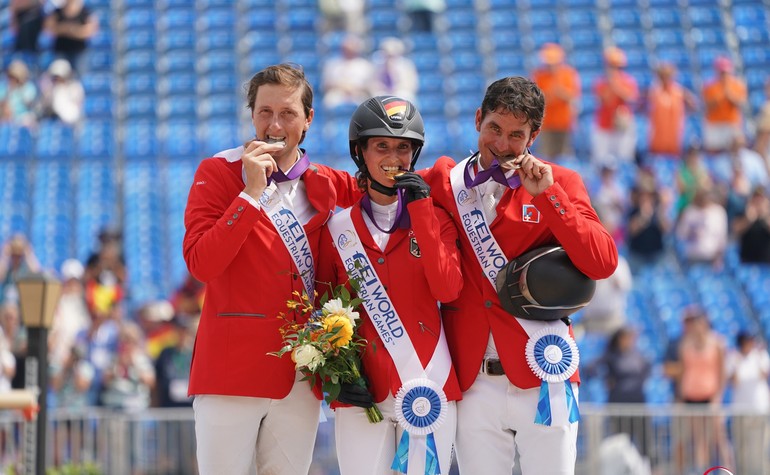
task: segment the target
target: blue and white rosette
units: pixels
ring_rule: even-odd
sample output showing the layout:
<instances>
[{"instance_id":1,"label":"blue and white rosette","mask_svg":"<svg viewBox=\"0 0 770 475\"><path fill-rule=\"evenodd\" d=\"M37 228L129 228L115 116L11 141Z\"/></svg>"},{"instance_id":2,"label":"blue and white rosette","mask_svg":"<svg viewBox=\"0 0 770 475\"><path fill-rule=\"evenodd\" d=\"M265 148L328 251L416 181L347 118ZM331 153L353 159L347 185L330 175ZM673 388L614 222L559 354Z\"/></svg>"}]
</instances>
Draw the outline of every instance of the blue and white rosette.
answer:
<instances>
[{"instance_id":1,"label":"blue and white rosette","mask_svg":"<svg viewBox=\"0 0 770 475\"><path fill-rule=\"evenodd\" d=\"M404 430L397 449L391 469L404 473L408 471L409 452L424 449L425 453L425 475L437 475L441 473L435 439L433 434L443 423L447 416L448 406L447 398L442 388L432 380L425 378L416 378L408 381L402 385L395 397L395 415L399 424Z\"/></svg>"},{"instance_id":2,"label":"blue and white rosette","mask_svg":"<svg viewBox=\"0 0 770 475\"><path fill-rule=\"evenodd\" d=\"M569 334L565 334L552 327L545 327L530 335L525 349L527 362L534 374L542 381L536 416L535 423L545 425L565 425L579 421L580 416L577 401L569 379L577 370L579 363L579 354L577 346L574 340Z\"/></svg>"}]
</instances>

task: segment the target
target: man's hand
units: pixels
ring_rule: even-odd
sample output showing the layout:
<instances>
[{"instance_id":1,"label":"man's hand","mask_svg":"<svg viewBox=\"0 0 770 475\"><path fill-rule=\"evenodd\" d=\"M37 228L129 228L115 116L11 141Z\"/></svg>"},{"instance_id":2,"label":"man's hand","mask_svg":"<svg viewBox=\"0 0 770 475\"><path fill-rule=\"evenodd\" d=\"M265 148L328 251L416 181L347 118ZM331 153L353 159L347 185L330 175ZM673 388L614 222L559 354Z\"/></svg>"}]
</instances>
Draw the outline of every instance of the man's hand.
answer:
<instances>
[{"instance_id":1,"label":"man's hand","mask_svg":"<svg viewBox=\"0 0 770 475\"><path fill-rule=\"evenodd\" d=\"M337 399L339 402L363 408L370 408L374 406L374 401L372 395L365 386L353 383L341 383L341 389Z\"/></svg>"},{"instance_id":2,"label":"man's hand","mask_svg":"<svg viewBox=\"0 0 770 475\"><path fill-rule=\"evenodd\" d=\"M256 200L260 198L267 185L267 178L275 171L279 169L271 154L279 151L283 149L285 144L279 142L270 144L254 139L244 144L244 150L241 156L245 172L246 180L246 186L243 191Z\"/></svg>"},{"instance_id":3,"label":"man's hand","mask_svg":"<svg viewBox=\"0 0 770 475\"><path fill-rule=\"evenodd\" d=\"M551 166L541 161L530 154L525 153L513 160L513 164L520 167L518 171L522 185L533 197L537 196L554 183L553 175Z\"/></svg>"},{"instance_id":4,"label":"man's hand","mask_svg":"<svg viewBox=\"0 0 770 475\"><path fill-rule=\"evenodd\" d=\"M396 180L395 188L405 190L405 202L407 204L413 201L426 198L430 196L430 187L421 176L413 172L407 172L393 178Z\"/></svg>"}]
</instances>

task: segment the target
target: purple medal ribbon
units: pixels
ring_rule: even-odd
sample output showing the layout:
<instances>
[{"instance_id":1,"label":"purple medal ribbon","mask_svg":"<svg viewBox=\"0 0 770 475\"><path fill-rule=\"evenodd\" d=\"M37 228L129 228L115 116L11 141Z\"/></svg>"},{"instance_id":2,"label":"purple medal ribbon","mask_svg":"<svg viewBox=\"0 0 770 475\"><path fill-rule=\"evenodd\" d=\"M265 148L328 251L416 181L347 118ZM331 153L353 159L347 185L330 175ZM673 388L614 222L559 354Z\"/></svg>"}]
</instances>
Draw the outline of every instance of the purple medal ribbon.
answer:
<instances>
[{"instance_id":1,"label":"purple medal ribbon","mask_svg":"<svg viewBox=\"0 0 770 475\"><path fill-rule=\"evenodd\" d=\"M290 181L298 178L309 168L310 162L306 152L302 150L302 154L298 161L292 167L286 175L280 168L272 173L267 179L267 185L270 185L272 181L279 183Z\"/></svg>"},{"instance_id":2,"label":"purple medal ribbon","mask_svg":"<svg viewBox=\"0 0 770 475\"><path fill-rule=\"evenodd\" d=\"M387 230L383 229L378 225L373 213L371 201L369 195L365 194L361 200L361 206L375 226L378 229L382 232L389 234L393 233L396 228L407 229L410 227L411 223L407 210L403 203L403 195L404 191L400 189L398 192L398 203L395 220L391 228Z\"/></svg>"},{"instance_id":3,"label":"purple medal ribbon","mask_svg":"<svg viewBox=\"0 0 770 475\"><path fill-rule=\"evenodd\" d=\"M478 161L478 157L474 160L468 160L464 172L464 180L465 186L469 189L485 182L491 178L498 183L510 188L514 189L521 185L521 181L518 174L514 174L509 178L505 177L505 172L496 159L493 160L491 166L487 169L479 171L474 178L471 178L470 170L474 163Z\"/></svg>"}]
</instances>

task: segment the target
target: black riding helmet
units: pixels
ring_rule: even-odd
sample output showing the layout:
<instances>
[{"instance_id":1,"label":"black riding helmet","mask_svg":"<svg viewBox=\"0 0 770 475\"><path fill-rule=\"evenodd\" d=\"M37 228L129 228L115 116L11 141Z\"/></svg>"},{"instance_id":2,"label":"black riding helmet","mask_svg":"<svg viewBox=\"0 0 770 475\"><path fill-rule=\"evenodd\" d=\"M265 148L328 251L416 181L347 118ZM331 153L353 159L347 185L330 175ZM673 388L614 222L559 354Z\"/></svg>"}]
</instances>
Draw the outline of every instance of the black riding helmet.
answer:
<instances>
[{"instance_id":1,"label":"black riding helmet","mask_svg":"<svg viewBox=\"0 0 770 475\"><path fill-rule=\"evenodd\" d=\"M349 130L349 138L350 154L360 172L368 174L363 156L358 154L357 146L360 140L372 137L398 137L411 139L415 144L409 171L413 171L424 142L424 122L417 108L408 100L393 96L376 96L359 105L351 118ZM395 195L395 188L389 188L372 180L372 182Z\"/></svg>"}]
</instances>

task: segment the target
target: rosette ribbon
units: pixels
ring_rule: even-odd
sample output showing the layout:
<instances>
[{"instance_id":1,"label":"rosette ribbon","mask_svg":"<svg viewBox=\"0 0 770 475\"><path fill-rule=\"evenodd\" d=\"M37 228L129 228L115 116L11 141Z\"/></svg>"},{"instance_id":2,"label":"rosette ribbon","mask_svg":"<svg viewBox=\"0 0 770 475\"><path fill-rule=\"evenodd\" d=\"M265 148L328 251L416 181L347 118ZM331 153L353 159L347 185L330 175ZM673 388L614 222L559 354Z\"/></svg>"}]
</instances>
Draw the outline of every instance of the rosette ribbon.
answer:
<instances>
[{"instance_id":1,"label":"rosette ribbon","mask_svg":"<svg viewBox=\"0 0 770 475\"><path fill-rule=\"evenodd\" d=\"M579 354L576 343L571 336L562 334L553 328L545 327L531 335L526 346L526 359L531 369L541 381L541 385L536 414L535 423L543 425L563 425L576 422L580 419L578 404L569 379L577 370L579 362Z\"/></svg>"},{"instance_id":2,"label":"rosette ribbon","mask_svg":"<svg viewBox=\"0 0 770 475\"><path fill-rule=\"evenodd\" d=\"M441 471L435 440L433 432L443 423L447 415L448 405L446 396L441 388L431 380L424 378L419 378L408 381L402 386L395 397L395 415L400 426L404 429L391 468L402 473L407 473L410 455L417 451L425 453L425 475L439 475Z\"/></svg>"}]
</instances>

